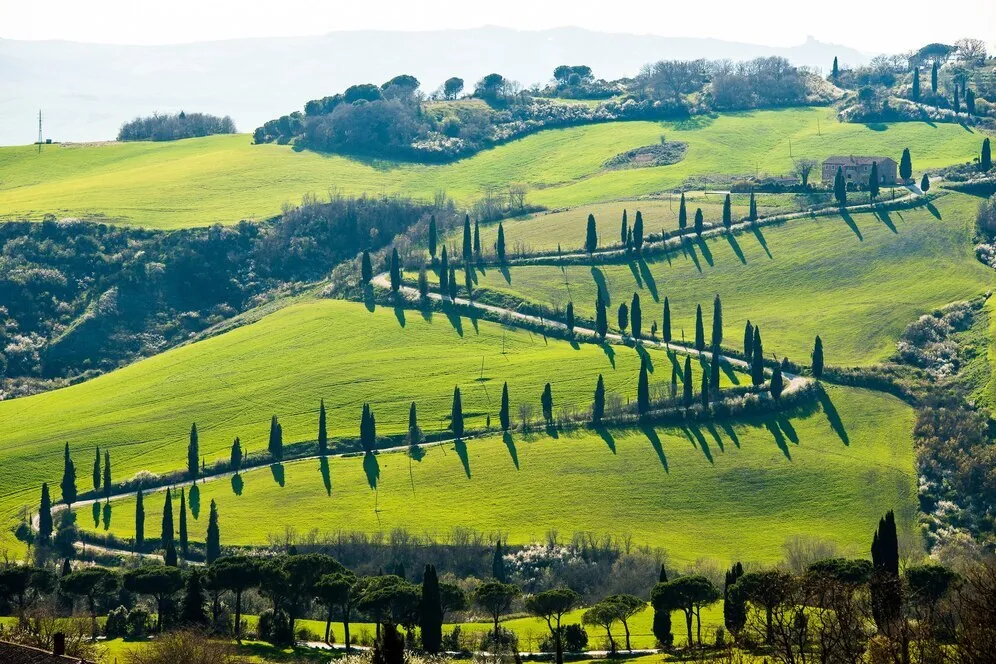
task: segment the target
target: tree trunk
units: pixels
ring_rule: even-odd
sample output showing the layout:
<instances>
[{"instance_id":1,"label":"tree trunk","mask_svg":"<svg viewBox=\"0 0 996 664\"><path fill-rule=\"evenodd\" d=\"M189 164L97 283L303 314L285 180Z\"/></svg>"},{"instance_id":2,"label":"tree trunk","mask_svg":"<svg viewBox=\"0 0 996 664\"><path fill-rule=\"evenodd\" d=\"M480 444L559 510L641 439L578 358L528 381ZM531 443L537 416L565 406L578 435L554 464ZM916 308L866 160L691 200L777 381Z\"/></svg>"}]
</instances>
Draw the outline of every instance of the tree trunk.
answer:
<instances>
[{"instance_id":1,"label":"tree trunk","mask_svg":"<svg viewBox=\"0 0 996 664\"><path fill-rule=\"evenodd\" d=\"M630 632L628 627L628 623L625 619L622 622L624 626L626 643L626 647L627 651L632 651L630 637Z\"/></svg>"},{"instance_id":2,"label":"tree trunk","mask_svg":"<svg viewBox=\"0 0 996 664\"><path fill-rule=\"evenodd\" d=\"M93 641L97 641L97 625L94 599L92 597L88 597L88 602L89 610L91 618L91 636Z\"/></svg>"},{"instance_id":3,"label":"tree trunk","mask_svg":"<svg viewBox=\"0 0 996 664\"><path fill-rule=\"evenodd\" d=\"M235 636L238 643L241 643L241 606L242 590L236 590L235 595Z\"/></svg>"},{"instance_id":4,"label":"tree trunk","mask_svg":"<svg viewBox=\"0 0 996 664\"><path fill-rule=\"evenodd\" d=\"M332 609L331 604L328 608L324 642L329 645L329 639L331 627L332 619Z\"/></svg>"},{"instance_id":5,"label":"tree trunk","mask_svg":"<svg viewBox=\"0 0 996 664\"><path fill-rule=\"evenodd\" d=\"M692 624L693 618L691 609L684 610L686 619L687 639L687 644L690 649L694 644L692 632Z\"/></svg>"},{"instance_id":6,"label":"tree trunk","mask_svg":"<svg viewBox=\"0 0 996 664\"><path fill-rule=\"evenodd\" d=\"M616 652L616 648L615 643L612 636L610 626L606 626L610 647L610 655L615 657Z\"/></svg>"},{"instance_id":7,"label":"tree trunk","mask_svg":"<svg viewBox=\"0 0 996 664\"><path fill-rule=\"evenodd\" d=\"M554 635L555 636L556 656L556 664L563 664L563 654L562 635L560 627L560 621L558 617L556 631Z\"/></svg>"},{"instance_id":8,"label":"tree trunk","mask_svg":"<svg viewBox=\"0 0 996 664\"><path fill-rule=\"evenodd\" d=\"M348 613L343 616L345 617L343 621L344 633L345 647L347 654L351 649L350 635L349 618Z\"/></svg>"},{"instance_id":9,"label":"tree trunk","mask_svg":"<svg viewBox=\"0 0 996 664\"><path fill-rule=\"evenodd\" d=\"M701 609L699 607L695 612L697 631L697 638L698 644L700 648L702 647L701 628L701 618L700 613Z\"/></svg>"},{"instance_id":10,"label":"tree trunk","mask_svg":"<svg viewBox=\"0 0 996 664\"><path fill-rule=\"evenodd\" d=\"M773 641L772 610L770 607L766 607L766 643L770 645Z\"/></svg>"}]
</instances>

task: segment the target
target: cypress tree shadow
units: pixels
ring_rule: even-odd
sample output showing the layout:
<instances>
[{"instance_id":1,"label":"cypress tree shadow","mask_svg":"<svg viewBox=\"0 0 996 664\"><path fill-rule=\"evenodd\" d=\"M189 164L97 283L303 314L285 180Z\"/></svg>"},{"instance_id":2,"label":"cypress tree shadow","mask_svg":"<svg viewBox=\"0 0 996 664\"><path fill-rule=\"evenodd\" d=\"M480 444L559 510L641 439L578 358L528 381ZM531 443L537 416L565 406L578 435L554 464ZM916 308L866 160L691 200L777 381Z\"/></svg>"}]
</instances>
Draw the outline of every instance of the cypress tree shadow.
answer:
<instances>
[{"instance_id":1,"label":"cypress tree shadow","mask_svg":"<svg viewBox=\"0 0 996 664\"><path fill-rule=\"evenodd\" d=\"M669 473L669 469L667 459L663 449L661 441L656 431L651 425L644 424L639 427L646 437L647 437L658 457L660 462L666 473Z\"/></svg>"},{"instance_id":2,"label":"cypress tree shadow","mask_svg":"<svg viewBox=\"0 0 996 664\"><path fill-rule=\"evenodd\" d=\"M378 459L376 455L368 451L364 456L363 461L363 468L367 478L368 484L371 489L376 489L378 484L380 472Z\"/></svg>"},{"instance_id":3,"label":"cypress tree shadow","mask_svg":"<svg viewBox=\"0 0 996 664\"><path fill-rule=\"evenodd\" d=\"M92 505L92 516L95 528L99 526L101 515L101 507L99 502L93 502Z\"/></svg>"},{"instance_id":4,"label":"cypress tree shadow","mask_svg":"<svg viewBox=\"0 0 996 664\"><path fill-rule=\"evenodd\" d=\"M772 435L777 445L787 459L791 461L791 456L784 435L773 418L768 418L765 422L766 427Z\"/></svg>"},{"instance_id":5,"label":"cypress tree shadow","mask_svg":"<svg viewBox=\"0 0 996 664\"><path fill-rule=\"evenodd\" d=\"M643 346L643 345L637 342L633 345L638 355L646 362L648 371L650 374L654 373L654 365L652 356L648 352Z\"/></svg>"},{"instance_id":6,"label":"cypress tree shadow","mask_svg":"<svg viewBox=\"0 0 996 664\"><path fill-rule=\"evenodd\" d=\"M236 474L231 477L231 487L235 495L240 496L242 495L244 484L243 480L240 474Z\"/></svg>"},{"instance_id":7,"label":"cypress tree shadow","mask_svg":"<svg viewBox=\"0 0 996 664\"><path fill-rule=\"evenodd\" d=\"M942 220L942 215L936 207L932 202L928 201L926 204L926 207L931 214L938 220Z\"/></svg>"},{"instance_id":8,"label":"cypress tree shadow","mask_svg":"<svg viewBox=\"0 0 996 664\"><path fill-rule=\"evenodd\" d=\"M393 308L394 309L394 313L401 327L404 328L406 324L405 311L404 307L402 306L400 302L396 302Z\"/></svg>"},{"instance_id":9,"label":"cypress tree shadow","mask_svg":"<svg viewBox=\"0 0 996 664\"><path fill-rule=\"evenodd\" d=\"M199 487L195 484L190 487L188 494L188 506L194 519L198 519L200 511L200 494Z\"/></svg>"},{"instance_id":10,"label":"cypress tree shadow","mask_svg":"<svg viewBox=\"0 0 996 664\"><path fill-rule=\"evenodd\" d=\"M849 437L837 410L831 400L823 385L819 383L818 388L818 401L831 427L845 445L850 446Z\"/></svg>"},{"instance_id":11,"label":"cypress tree shadow","mask_svg":"<svg viewBox=\"0 0 996 664\"><path fill-rule=\"evenodd\" d=\"M591 272L599 293L606 307L611 306L611 297L606 284L605 276L600 268L592 266Z\"/></svg>"},{"instance_id":12,"label":"cypress tree shadow","mask_svg":"<svg viewBox=\"0 0 996 664\"><path fill-rule=\"evenodd\" d=\"M518 470L520 466L517 454L517 450L513 439L510 433L504 431L503 436L503 441L507 447L515 467Z\"/></svg>"},{"instance_id":13,"label":"cypress tree shadow","mask_svg":"<svg viewBox=\"0 0 996 664\"><path fill-rule=\"evenodd\" d=\"M697 426L690 428L682 425L682 430L693 446L698 448L703 454L710 464L715 464L709 447L703 435Z\"/></svg>"},{"instance_id":14,"label":"cypress tree shadow","mask_svg":"<svg viewBox=\"0 0 996 664\"><path fill-rule=\"evenodd\" d=\"M699 236L695 241L699 248L706 262L710 267L714 267L714 261L706 239Z\"/></svg>"},{"instance_id":15,"label":"cypress tree shadow","mask_svg":"<svg viewBox=\"0 0 996 664\"><path fill-rule=\"evenodd\" d=\"M769 259L774 259L767 245L766 240L761 230L760 226L755 225L753 228L753 233Z\"/></svg>"},{"instance_id":16,"label":"cypress tree shadow","mask_svg":"<svg viewBox=\"0 0 996 664\"><path fill-rule=\"evenodd\" d=\"M720 361L720 367L723 372L728 378L733 385L740 385L740 376L733 368L729 363Z\"/></svg>"},{"instance_id":17,"label":"cypress tree shadow","mask_svg":"<svg viewBox=\"0 0 996 664\"><path fill-rule=\"evenodd\" d=\"M470 265L469 268L471 278L471 282L475 285L477 285L479 280L478 275L478 269L474 265ZM480 273L484 274L482 269Z\"/></svg>"},{"instance_id":18,"label":"cypress tree shadow","mask_svg":"<svg viewBox=\"0 0 996 664\"><path fill-rule=\"evenodd\" d=\"M464 337L464 334L461 317L458 311L453 306L446 306L445 312L448 320L460 337Z\"/></svg>"},{"instance_id":19,"label":"cypress tree shadow","mask_svg":"<svg viewBox=\"0 0 996 664\"><path fill-rule=\"evenodd\" d=\"M599 345L609 360L611 365L614 370L616 366L615 361L615 352L611 344L606 342L599 343Z\"/></svg>"},{"instance_id":20,"label":"cypress tree shadow","mask_svg":"<svg viewBox=\"0 0 996 664\"><path fill-rule=\"evenodd\" d=\"M105 531L109 530L111 522L112 512L112 507L109 501L105 501L103 508L103 528Z\"/></svg>"},{"instance_id":21,"label":"cypress tree shadow","mask_svg":"<svg viewBox=\"0 0 996 664\"><path fill-rule=\"evenodd\" d=\"M708 422L706 428L714 440L717 446L721 452L725 453L725 447L720 434L713 422Z\"/></svg>"},{"instance_id":22,"label":"cypress tree shadow","mask_svg":"<svg viewBox=\"0 0 996 664\"><path fill-rule=\"evenodd\" d=\"M471 473L469 463L469 459L466 444L462 439L459 438L454 441L454 449L460 459L467 477L469 480L471 477Z\"/></svg>"},{"instance_id":23,"label":"cypress tree shadow","mask_svg":"<svg viewBox=\"0 0 996 664\"><path fill-rule=\"evenodd\" d=\"M509 269L506 265L502 265L499 269L500 273L505 280L507 284L511 285L511 277Z\"/></svg>"},{"instance_id":24,"label":"cypress tree shadow","mask_svg":"<svg viewBox=\"0 0 996 664\"><path fill-rule=\"evenodd\" d=\"M327 495L331 497L331 492L332 488L330 470L328 459L325 455L320 458L320 470Z\"/></svg>"},{"instance_id":25,"label":"cypress tree shadow","mask_svg":"<svg viewBox=\"0 0 996 664\"><path fill-rule=\"evenodd\" d=\"M784 433L788 440L798 446L800 441L796 431L788 418L783 415L779 415L776 420L778 425Z\"/></svg>"},{"instance_id":26,"label":"cypress tree shadow","mask_svg":"<svg viewBox=\"0 0 996 664\"><path fill-rule=\"evenodd\" d=\"M282 463L278 462L270 465L270 468L273 478L280 487L285 487L285 471Z\"/></svg>"},{"instance_id":27,"label":"cypress tree shadow","mask_svg":"<svg viewBox=\"0 0 996 664\"><path fill-rule=\"evenodd\" d=\"M667 351L668 356L675 371L679 385L679 390L681 387L681 383L684 379L683 364L678 360L676 351Z\"/></svg>"},{"instance_id":28,"label":"cypress tree shadow","mask_svg":"<svg viewBox=\"0 0 996 664\"><path fill-rule=\"evenodd\" d=\"M431 323L433 318L433 311L431 307L426 304L422 304L419 308L420 313L424 321Z\"/></svg>"},{"instance_id":29,"label":"cypress tree shadow","mask_svg":"<svg viewBox=\"0 0 996 664\"><path fill-rule=\"evenodd\" d=\"M559 439L559 432L555 424L551 423L545 423L545 431L546 435L554 439Z\"/></svg>"},{"instance_id":30,"label":"cypress tree shadow","mask_svg":"<svg viewBox=\"0 0 996 664\"><path fill-rule=\"evenodd\" d=\"M639 289L643 289L643 281L636 263L633 259L628 262L628 266L631 271L637 286Z\"/></svg>"},{"instance_id":31,"label":"cypress tree shadow","mask_svg":"<svg viewBox=\"0 0 996 664\"><path fill-rule=\"evenodd\" d=\"M973 129L969 126L963 122L959 122L959 125L967 132L971 134L975 133Z\"/></svg>"},{"instance_id":32,"label":"cypress tree shadow","mask_svg":"<svg viewBox=\"0 0 996 664\"><path fill-rule=\"evenodd\" d=\"M738 242L734 233L728 231L725 236L734 252L742 264L746 265L747 262L744 254Z\"/></svg>"},{"instance_id":33,"label":"cypress tree shadow","mask_svg":"<svg viewBox=\"0 0 996 664\"><path fill-rule=\"evenodd\" d=\"M472 327L474 328L475 334L479 334L479 318L476 314L476 311L473 311L468 317L471 322Z\"/></svg>"},{"instance_id":34,"label":"cypress tree shadow","mask_svg":"<svg viewBox=\"0 0 996 664\"><path fill-rule=\"evenodd\" d=\"M616 454L615 440L611 433L607 428L603 427L599 427L595 429L599 435L613 454Z\"/></svg>"},{"instance_id":35,"label":"cypress tree shadow","mask_svg":"<svg viewBox=\"0 0 996 664\"><path fill-rule=\"evenodd\" d=\"M875 211L875 216L883 222L894 234L898 234L898 231L892 220L888 210L884 209Z\"/></svg>"},{"instance_id":36,"label":"cypress tree shadow","mask_svg":"<svg viewBox=\"0 0 996 664\"><path fill-rule=\"evenodd\" d=\"M691 258L698 272L702 273L702 268L693 244L685 238L683 237L681 241L682 250L685 255Z\"/></svg>"},{"instance_id":37,"label":"cypress tree shadow","mask_svg":"<svg viewBox=\"0 0 996 664\"><path fill-rule=\"evenodd\" d=\"M738 437L735 431L729 422L725 421L720 424L723 430L731 440L738 449L740 448L740 442Z\"/></svg>"},{"instance_id":38,"label":"cypress tree shadow","mask_svg":"<svg viewBox=\"0 0 996 664\"><path fill-rule=\"evenodd\" d=\"M369 312L373 312L376 307L373 286L369 283L364 286L363 297L364 305Z\"/></svg>"},{"instance_id":39,"label":"cypress tree shadow","mask_svg":"<svg viewBox=\"0 0 996 664\"><path fill-rule=\"evenodd\" d=\"M647 288L655 302L660 302L656 281L646 261L641 257L638 261L639 269Z\"/></svg>"},{"instance_id":40,"label":"cypress tree shadow","mask_svg":"<svg viewBox=\"0 0 996 664\"><path fill-rule=\"evenodd\" d=\"M859 241L863 241L863 237L855 222L853 218L850 214L846 209L841 209L840 213L845 222L852 231L857 237Z\"/></svg>"}]
</instances>

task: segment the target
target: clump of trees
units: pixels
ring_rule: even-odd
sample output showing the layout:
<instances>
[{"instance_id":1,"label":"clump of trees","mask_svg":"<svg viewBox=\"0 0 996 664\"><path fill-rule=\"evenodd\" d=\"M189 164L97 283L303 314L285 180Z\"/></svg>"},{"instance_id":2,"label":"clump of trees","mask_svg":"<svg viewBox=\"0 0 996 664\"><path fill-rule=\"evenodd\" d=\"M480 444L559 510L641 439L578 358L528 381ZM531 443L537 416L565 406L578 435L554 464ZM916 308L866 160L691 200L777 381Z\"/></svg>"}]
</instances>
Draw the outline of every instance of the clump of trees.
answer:
<instances>
[{"instance_id":1,"label":"clump of trees","mask_svg":"<svg viewBox=\"0 0 996 664\"><path fill-rule=\"evenodd\" d=\"M234 121L228 116L220 117L203 113L187 113L183 111L176 114L157 114L147 117L139 117L122 125L117 137L118 141L166 141L220 134L232 134L237 132Z\"/></svg>"}]
</instances>

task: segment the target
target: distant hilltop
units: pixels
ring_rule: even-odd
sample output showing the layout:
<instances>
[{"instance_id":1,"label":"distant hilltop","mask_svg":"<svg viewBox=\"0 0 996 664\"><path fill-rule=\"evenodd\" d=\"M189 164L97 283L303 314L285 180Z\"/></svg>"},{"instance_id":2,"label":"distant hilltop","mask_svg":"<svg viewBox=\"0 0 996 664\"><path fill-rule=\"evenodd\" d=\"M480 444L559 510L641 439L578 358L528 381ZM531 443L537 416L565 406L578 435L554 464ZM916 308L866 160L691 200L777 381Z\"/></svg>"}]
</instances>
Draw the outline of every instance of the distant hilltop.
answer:
<instances>
[{"instance_id":1,"label":"distant hilltop","mask_svg":"<svg viewBox=\"0 0 996 664\"><path fill-rule=\"evenodd\" d=\"M865 64L871 57L856 50L809 39L798 47L780 48L703 38L682 38L595 32L574 27L529 32L491 26L474 29L418 32L350 31L310 37L247 39L161 46L124 46L55 41L17 41L0 39L0 87L5 121L0 127L0 145L28 144L37 139L37 112L44 110L46 137L59 141L94 141L114 138L123 123L136 117L194 108L207 113L231 117L239 128L251 128L296 106L356 83L385 80L400 73L412 73L429 91L454 74L473 81L495 70L524 85L547 82L555 66L566 63L586 63L607 80L635 75L643 64L662 59L748 59L779 54L796 64L828 70L835 55L843 65Z\"/></svg>"}]
</instances>

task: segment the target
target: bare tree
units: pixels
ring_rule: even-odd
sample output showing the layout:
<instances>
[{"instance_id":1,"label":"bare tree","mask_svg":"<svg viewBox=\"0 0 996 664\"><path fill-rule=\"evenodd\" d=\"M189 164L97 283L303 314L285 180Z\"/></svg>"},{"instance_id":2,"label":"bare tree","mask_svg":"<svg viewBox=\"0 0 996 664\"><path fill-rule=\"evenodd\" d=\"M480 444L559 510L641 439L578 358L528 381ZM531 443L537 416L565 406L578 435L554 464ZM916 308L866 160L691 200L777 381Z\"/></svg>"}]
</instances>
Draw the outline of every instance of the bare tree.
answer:
<instances>
[{"instance_id":1,"label":"bare tree","mask_svg":"<svg viewBox=\"0 0 996 664\"><path fill-rule=\"evenodd\" d=\"M980 64L984 63L987 57L987 51L985 41L980 39L968 38L963 38L955 42L955 49L956 57L960 60Z\"/></svg>"},{"instance_id":2,"label":"bare tree","mask_svg":"<svg viewBox=\"0 0 996 664\"><path fill-rule=\"evenodd\" d=\"M807 187L809 177L812 171L817 165L817 161L810 158L801 158L794 161L794 165L792 173L798 176L802 183L803 187Z\"/></svg>"}]
</instances>

